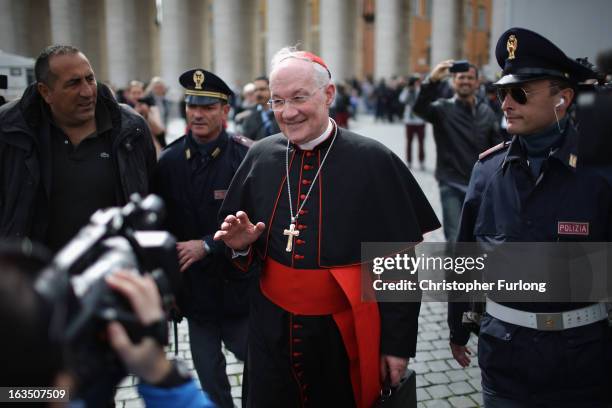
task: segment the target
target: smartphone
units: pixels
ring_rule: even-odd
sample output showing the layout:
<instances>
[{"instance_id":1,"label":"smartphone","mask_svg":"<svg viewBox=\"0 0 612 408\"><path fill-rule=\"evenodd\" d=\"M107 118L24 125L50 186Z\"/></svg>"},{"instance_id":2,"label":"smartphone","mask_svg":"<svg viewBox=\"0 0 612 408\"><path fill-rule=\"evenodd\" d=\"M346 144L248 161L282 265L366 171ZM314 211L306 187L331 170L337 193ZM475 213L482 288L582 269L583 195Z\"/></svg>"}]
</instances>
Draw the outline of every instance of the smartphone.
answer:
<instances>
[{"instance_id":1,"label":"smartphone","mask_svg":"<svg viewBox=\"0 0 612 408\"><path fill-rule=\"evenodd\" d=\"M466 60L458 60L460 61L455 61L451 67L449 68L449 72L454 73L465 72L469 71L470 65L468 61Z\"/></svg>"},{"instance_id":2,"label":"smartphone","mask_svg":"<svg viewBox=\"0 0 612 408\"><path fill-rule=\"evenodd\" d=\"M7 77L6 75L0 75L0 89L7 89L8 84Z\"/></svg>"}]
</instances>

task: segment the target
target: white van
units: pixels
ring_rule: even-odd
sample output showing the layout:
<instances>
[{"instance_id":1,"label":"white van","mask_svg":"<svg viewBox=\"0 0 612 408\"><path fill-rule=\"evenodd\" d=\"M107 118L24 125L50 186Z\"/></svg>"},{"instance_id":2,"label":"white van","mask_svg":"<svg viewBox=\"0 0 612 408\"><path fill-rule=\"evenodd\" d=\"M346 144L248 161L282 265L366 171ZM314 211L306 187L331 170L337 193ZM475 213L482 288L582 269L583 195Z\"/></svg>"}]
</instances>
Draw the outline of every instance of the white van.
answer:
<instances>
[{"instance_id":1,"label":"white van","mask_svg":"<svg viewBox=\"0 0 612 408\"><path fill-rule=\"evenodd\" d=\"M4 52L0 49L0 74L7 76L7 89L3 90L0 90L0 94L8 101L21 97L25 89L30 83L34 82L34 59Z\"/></svg>"}]
</instances>

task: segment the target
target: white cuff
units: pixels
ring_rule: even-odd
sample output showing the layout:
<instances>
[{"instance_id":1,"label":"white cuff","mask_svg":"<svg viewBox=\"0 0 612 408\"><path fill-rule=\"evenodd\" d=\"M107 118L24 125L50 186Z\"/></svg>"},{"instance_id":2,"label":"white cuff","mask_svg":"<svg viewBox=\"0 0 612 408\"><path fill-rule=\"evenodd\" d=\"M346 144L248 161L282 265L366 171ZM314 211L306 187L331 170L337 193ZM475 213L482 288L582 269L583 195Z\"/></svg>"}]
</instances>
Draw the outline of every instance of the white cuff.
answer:
<instances>
[{"instance_id":1,"label":"white cuff","mask_svg":"<svg viewBox=\"0 0 612 408\"><path fill-rule=\"evenodd\" d=\"M248 248L242 251L237 251L233 249L232 250L232 259L238 258L239 257L246 256L250 253L251 247L249 246Z\"/></svg>"}]
</instances>

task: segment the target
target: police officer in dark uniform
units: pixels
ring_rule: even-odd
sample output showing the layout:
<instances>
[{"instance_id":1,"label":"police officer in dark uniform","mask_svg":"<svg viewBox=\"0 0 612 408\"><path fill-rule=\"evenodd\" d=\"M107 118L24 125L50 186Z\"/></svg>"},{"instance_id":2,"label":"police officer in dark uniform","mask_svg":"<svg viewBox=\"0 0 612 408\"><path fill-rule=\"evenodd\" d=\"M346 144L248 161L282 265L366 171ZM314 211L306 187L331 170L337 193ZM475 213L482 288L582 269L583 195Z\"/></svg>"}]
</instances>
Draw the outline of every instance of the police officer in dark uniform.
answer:
<instances>
[{"instance_id":1,"label":"police officer in dark uniform","mask_svg":"<svg viewBox=\"0 0 612 408\"><path fill-rule=\"evenodd\" d=\"M235 269L224 254L224 243L212 240L214 232L218 229L217 214L232 179L248 150L249 142L246 138L229 134L223 129L229 109L228 99L232 96L232 92L222 79L210 72L200 69L193 69L182 74L178 80L185 89L186 114L188 125L188 133L169 145L160 156L156 171L155 188L167 205L167 228L177 237L177 250L183 278L182 292L179 303L181 310L188 318L191 350L195 367L203 388L219 407L234 407L225 368L226 364L221 347L221 341L241 360L245 361L247 328L249 275Z\"/></svg>"},{"instance_id":2,"label":"police officer in dark uniform","mask_svg":"<svg viewBox=\"0 0 612 408\"><path fill-rule=\"evenodd\" d=\"M508 132L514 138L482 153L473 170L460 221L459 241L498 244L504 242L542 242L581 241L608 242L612 240L612 173L610 169L581 165L577 149L577 132L567 112L575 100L576 84L596 76L591 70L569 58L555 45L537 33L522 28L512 28L504 33L497 43L496 56L504 76L495 84L508 125ZM483 395L485 407L607 407L612 397L609 387L612 351L605 305L589 303L497 303L488 298L480 327L478 357L482 373ZM460 324L467 305L462 303L449 303L450 342L454 358L464 367L470 363L470 351L465 347L470 333ZM538 322L529 328L527 321ZM588 318L576 319L579 314Z\"/></svg>"}]
</instances>

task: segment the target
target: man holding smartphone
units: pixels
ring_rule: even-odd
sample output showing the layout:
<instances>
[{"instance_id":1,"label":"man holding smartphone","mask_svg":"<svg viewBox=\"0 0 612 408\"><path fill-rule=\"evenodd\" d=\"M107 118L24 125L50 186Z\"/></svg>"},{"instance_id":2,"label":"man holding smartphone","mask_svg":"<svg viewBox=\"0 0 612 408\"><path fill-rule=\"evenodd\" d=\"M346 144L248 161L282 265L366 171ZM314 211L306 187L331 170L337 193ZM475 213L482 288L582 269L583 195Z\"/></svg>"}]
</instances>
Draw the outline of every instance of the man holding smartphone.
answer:
<instances>
[{"instance_id":1,"label":"man holding smartphone","mask_svg":"<svg viewBox=\"0 0 612 408\"><path fill-rule=\"evenodd\" d=\"M420 92L413 109L415 113L433 125L437 154L435 176L439 183L443 215L444 233L447 241L455 242L459 218L473 166L477 160L480 153L502 141L498 131L495 114L487 104L477 100L476 95L478 87L478 68L467 61L446 60L439 63L422 84ZM443 79L452 74L452 86L456 94L450 98L438 98Z\"/></svg>"}]
</instances>

